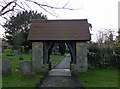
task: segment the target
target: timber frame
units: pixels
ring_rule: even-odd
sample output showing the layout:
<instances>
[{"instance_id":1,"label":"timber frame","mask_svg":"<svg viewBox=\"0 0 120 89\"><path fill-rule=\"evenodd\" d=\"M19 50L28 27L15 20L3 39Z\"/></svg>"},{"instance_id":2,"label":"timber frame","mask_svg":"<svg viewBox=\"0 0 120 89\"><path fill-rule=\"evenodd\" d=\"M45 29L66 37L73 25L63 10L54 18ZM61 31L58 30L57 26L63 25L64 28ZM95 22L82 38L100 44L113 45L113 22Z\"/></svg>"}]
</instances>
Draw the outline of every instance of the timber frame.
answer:
<instances>
[{"instance_id":1,"label":"timber frame","mask_svg":"<svg viewBox=\"0 0 120 89\"><path fill-rule=\"evenodd\" d=\"M66 43L70 51L71 57L71 61L74 65L76 62L76 41L43 41L43 64L49 63L50 61L50 55L53 47L55 43L57 43L61 42Z\"/></svg>"},{"instance_id":2,"label":"timber frame","mask_svg":"<svg viewBox=\"0 0 120 89\"><path fill-rule=\"evenodd\" d=\"M87 51L88 53L87 46L87 41L90 41L91 39L91 35L89 29L89 24L87 20L87 19L76 19L71 20L32 20L32 24L31 24L29 33L28 38L28 40L33 41L32 46L32 65L34 72L40 72L44 68L43 66L49 65L49 68L51 68L50 66L51 64L50 59L50 55L52 51L52 49L55 43L57 43L61 42L66 43L69 49L71 56L71 60L70 65L72 62L71 68L76 69L74 70L79 71L83 70L83 71L87 70L88 66L87 65Z\"/></svg>"}]
</instances>

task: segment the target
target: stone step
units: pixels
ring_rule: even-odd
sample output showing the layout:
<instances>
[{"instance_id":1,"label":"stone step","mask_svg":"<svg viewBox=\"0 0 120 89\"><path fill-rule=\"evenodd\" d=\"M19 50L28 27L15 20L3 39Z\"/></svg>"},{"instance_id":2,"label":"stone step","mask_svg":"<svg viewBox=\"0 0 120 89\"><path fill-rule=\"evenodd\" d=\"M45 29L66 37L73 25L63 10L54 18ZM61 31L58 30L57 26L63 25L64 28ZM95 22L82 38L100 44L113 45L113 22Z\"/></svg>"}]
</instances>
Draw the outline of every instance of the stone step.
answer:
<instances>
[{"instance_id":1,"label":"stone step","mask_svg":"<svg viewBox=\"0 0 120 89\"><path fill-rule=\"evenodd\" d=\"M49 76L71 76L71 72L70 69L53 69L49 71Z\"/></svg>"}]
</instances>

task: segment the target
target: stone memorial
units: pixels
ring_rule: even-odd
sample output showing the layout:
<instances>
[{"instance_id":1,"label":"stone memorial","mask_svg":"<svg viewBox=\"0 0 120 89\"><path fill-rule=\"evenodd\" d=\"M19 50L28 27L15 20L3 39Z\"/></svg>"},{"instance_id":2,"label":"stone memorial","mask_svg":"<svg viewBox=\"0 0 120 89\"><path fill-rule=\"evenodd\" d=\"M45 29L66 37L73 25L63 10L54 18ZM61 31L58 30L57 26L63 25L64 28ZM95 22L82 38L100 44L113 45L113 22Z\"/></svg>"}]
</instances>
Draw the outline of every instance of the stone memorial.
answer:
<instances>
[{"instance_id":1,"label":"stone memorial","mask_svg":"<svg viewBox=\"0 0 120 89\"><path fill-rule=\"evenodd\" d=\"M11 74L12 72L12 68L11 63L7 60L9 59L3 59L2 62L2 74Z\"/></svg>"},{"instance_id":2,"label":"stone memorial","mask_svg":"<svg viewBox=\"0 0 120 89\"><path fill-rule=\"evenodd\" d=\"M32 49L29 49L29 54L32 54Z\"/></svg>"},{"instance_id":3,"label":"stone memorial","mask_svg":"<svg viewBox=\"0 0 120 89\"><path fill-rule=\"evenodd\" d=\"M14 56L17 56L18 55L18 51L14 51Z\"/></svg>"},{"instance_id":4,"label":"stone memorial","mask_svg":"<svg viewBox=\"0 0 120 89\"><path fill-rule=\"evenodd\" d=\"M32 63L30 61L26 60L25 60L21 62L20 63L19 67L21 71L21 74L25 76L28 76L31 75L29 76L33 75L32 68Z\"/></svg>"},{"instance_id":5,"label":"stone memorial","mask_svg":"<svg viewBox=\"0 0 120 89\"><path fill-rule=\"evenodd\" d=\"M6 54L6 56L14 56L11 54Z\"/></svg>"},{"instance_id":6,"label":"stone memorial","mask_svg":"<svg viewBox=\"0 0 120 89\"><path fill-rule=\"evenodd\" d=\"M51 61L57 61L57 59L51 59Z\"/></svg>"}]
</instances>

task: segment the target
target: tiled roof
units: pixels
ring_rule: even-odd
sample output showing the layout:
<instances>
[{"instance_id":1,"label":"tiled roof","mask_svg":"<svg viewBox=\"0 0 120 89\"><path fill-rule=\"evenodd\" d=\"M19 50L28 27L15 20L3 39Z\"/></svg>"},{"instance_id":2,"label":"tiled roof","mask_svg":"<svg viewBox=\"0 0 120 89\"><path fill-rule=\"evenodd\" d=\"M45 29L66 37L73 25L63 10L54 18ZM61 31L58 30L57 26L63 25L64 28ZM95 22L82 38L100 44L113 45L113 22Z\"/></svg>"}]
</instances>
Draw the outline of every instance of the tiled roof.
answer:
<instances>
[{"instance_id":1,"label":"tiled roof","mask_svg":"<svg viewBox=\"0 0 120 89\"><path fill-rule=\"evenodd\" d=\"M87 21L87 19L80 19L78 20L32 20L32 22L29 33L28 40L79 40L84 41L82 40L89 41L91 38L89 30L89 25Z\"/></svg>"}]
</instances>

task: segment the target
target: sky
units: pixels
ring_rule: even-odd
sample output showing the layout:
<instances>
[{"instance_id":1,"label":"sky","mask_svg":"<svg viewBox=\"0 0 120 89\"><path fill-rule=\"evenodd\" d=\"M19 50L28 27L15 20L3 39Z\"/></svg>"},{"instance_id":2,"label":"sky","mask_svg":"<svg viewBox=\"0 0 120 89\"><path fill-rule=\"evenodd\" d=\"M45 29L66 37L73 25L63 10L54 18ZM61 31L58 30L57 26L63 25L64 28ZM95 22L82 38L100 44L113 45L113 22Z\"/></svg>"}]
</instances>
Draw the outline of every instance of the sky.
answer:
<instances>
[{"instance_id":1,"label":"sky","mask_svg":"<svg viewBox=\"0 0 120 89\"><path fill-rule=\"evenodd\" d=\"M43 12L43 14L47 15L47 16L49 20L54 19L87 19L89 23L93 24L92 25L92 29L91 33L93 34L92 37L92 41L96 41L96 33L99 31L104 31L104 29L111 29L116 31L114 32L117 32L118 24L118 3L120 0L69 0L68 6L67 4L66 8L69 7L67 8L79 9L77 10L63 10L65 9L54 10L54 12L52 12L57 14L57 17L56 17L52 15L51 15L38 7L32 6L34 4L30 4L32 7L32 9L37 10L38 8L38 12ZM57 0L42 0L45 2L50 5L60 7L64 6L68 1L68 0L61 0L55 1ZM4 35L4 30L1 26L0 29L0 36L1 38L3 33ZM0 21L0 23L4 22L4 20ZM47 9L50 11L52 10Z\"/></svg>"}]
</instances>

